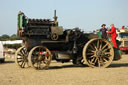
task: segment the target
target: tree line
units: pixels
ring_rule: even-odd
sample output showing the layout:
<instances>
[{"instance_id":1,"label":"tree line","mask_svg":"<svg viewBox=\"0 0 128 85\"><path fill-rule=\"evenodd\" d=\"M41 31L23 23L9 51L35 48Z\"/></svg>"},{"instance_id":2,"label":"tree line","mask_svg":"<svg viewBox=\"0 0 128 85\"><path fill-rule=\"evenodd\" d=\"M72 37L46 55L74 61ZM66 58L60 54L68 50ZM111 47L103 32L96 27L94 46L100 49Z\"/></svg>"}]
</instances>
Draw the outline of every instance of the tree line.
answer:
<instances>
[{"instance_id":1,"label":"tree line","mask_svg":"<svg viewBox=\"0 0 128 85\"><path fill-rule=\"evenodd\" d=\"M20 40L20 38L15 34L13 34L10 36L6 34L0 36L0 41L4 41L11 40Z\"/></svg>"},{"instance_id":2,"label":"tree line","mask_svg":"<svg viewBox=\"0 0 128 85\"><path fill-rule=\"evenodd\" d=\"M15 34L13 34L10 36L6 34L0 36L0 41L4 41L13 40L22 40ZM4 44L4 48L12 48L16 49L22 46L21 45L21 44Z\"/></svg>"}]
</instances>

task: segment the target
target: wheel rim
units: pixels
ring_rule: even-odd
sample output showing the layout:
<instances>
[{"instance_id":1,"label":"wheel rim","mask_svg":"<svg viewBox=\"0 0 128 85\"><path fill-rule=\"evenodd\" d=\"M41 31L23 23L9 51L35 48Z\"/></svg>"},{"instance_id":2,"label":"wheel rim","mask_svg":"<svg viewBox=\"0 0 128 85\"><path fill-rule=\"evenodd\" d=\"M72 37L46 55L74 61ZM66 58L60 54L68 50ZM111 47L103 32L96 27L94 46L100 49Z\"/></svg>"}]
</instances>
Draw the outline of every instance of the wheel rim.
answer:
<instances>
[{"instance_id":1,"label":"wheel rim","mask_svg":"<svg viewBox=\"0 0 128 85\"><path fill-rule=\"evenodd\" d=\"M51 57L51 52L45 47L41 46L37 46L35 47L31 50L29 54L29 59L28 57L30 65L36 69L47 69L50 63L52 58Z\"/></svg>"},{"instance_id":2,"label":"wheel rim","mask_svg":"<svg viewBox=\"0 0 128 85\"><path fill-rule=\"evenodd\" d=\"M110 65L113 59L114 55L114 51L112 46L107 40L103 39L93 39L91 40L84 46L83 51L83 57L84 61L89 65L87 66L96 67L106 67Z\"/></svg>"},{"instance_id":3,"label":"wheel rim","mask_svg":"<svg viewBox=\"0 0 128 85\"><path fill-rule=\"evenodd\" d=\"M15 56L15 63L22 68L26 68L29 67L28 60L28 54L27 50L24 46L22 47L21 47L16 51Z\"/></svg>"}]
</instances>

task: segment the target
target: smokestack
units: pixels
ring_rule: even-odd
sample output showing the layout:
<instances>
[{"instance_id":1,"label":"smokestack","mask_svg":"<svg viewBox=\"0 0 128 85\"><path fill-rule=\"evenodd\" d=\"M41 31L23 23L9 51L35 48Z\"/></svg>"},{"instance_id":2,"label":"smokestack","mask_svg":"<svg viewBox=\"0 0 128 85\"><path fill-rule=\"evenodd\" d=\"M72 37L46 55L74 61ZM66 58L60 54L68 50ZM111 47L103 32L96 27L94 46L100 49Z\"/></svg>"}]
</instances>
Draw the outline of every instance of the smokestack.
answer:
<instances>
[{"instance_id":1,"label":"smokestack","mask_svg":"<svg viewBox=\"0 0 128 85\"><path fill-rule=\"evenodd\" d=\"M56 17L56 10L54 10L54 17Z\"/></svg>"},{"instance_id":2,"label":"smokestack","mask_svg":"<svg viewBox=\"0 0 128 85\"><path fill-rule=\"evenodd\" d=\"M56 10L54 10L54 21L57 21Z\"/></svg>"},{"instance_id":3,"label":"smokestack","mask_svg":"<svg viewBox=\"0 0 128 85\"><path fill-rule=\"evenodd\" d=\"M54 10L54 18L53 16L54 20L54 23L57 27L58 25L57 17L56 14L56 10Z\"/></svg>"}]
</instances>

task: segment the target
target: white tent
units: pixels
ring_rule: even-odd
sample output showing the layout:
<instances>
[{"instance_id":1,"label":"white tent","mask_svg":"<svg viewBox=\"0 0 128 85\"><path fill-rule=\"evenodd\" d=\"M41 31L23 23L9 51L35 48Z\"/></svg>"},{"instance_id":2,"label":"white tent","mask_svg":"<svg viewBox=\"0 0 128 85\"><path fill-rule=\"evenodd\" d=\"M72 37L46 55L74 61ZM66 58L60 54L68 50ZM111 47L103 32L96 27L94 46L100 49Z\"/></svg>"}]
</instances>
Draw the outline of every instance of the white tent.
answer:
<instances>
[{"instance_id":1,"label":"white tent","mask_svg":"<svg viewBox=\"0 0 128 85\"><path fill-rule=\"evenodd\" d=\"M12 41L0 41L4 44L22 44L23 41L21 40L16 40Z\"/></svg>"}]
</instances>

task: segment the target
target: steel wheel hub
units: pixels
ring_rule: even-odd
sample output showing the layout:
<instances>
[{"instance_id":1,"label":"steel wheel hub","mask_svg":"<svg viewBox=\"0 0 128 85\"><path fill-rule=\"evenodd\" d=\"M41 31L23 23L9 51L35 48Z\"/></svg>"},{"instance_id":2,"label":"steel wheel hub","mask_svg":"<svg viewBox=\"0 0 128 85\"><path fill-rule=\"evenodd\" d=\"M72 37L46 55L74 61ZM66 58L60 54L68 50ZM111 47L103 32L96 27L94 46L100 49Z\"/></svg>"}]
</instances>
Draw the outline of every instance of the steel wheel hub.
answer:
<instances>
[{"instance_id":1,"label":"steel wheel hub","mask_svg":"<svg viewBox=\"0 0 128 85\"><path fill-rule=\"evenodd\" d=\"M105 54L100 50L98 51L96 51L96 56L101 57Z\"/></svg>"}]
</instances>

